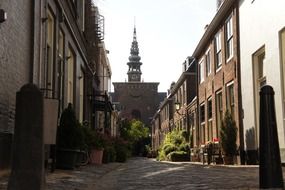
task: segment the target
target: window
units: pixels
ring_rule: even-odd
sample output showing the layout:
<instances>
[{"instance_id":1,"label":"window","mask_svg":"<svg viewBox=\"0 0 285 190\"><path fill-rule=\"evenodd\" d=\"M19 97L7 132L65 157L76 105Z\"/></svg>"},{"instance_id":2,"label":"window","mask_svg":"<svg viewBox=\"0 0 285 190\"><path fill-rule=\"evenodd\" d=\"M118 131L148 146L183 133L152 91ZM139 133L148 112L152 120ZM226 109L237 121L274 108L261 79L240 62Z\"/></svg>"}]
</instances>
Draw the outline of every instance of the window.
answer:
<instances>
[{"instance_id":1,"label":"window","mask_svg":"<svg viewBox=\"0 0 285 190\"><path fill-rule=\"evenodd\" d=\"M207 103L208 113L207 111L208 115L208 119L212 119L212 98L208 98Z\"/></svg>"},{"instance_id":2,"label":"window","mask_svg":"<svg viewBox=\"0 0 285 190\"><path fill-rule=\"evenodd\" d=\"M235 116L234 107L235 107L234 100L234 85L232 82L228 84L227 87L227 108L230 112L234 120Z\"/></svg>"},{"instance_id":3,"label":"window","mask_svg":"<svg viewBox=\"0 0 285 190\"><path fill-rule=\"evenodd\" d=\"M215 52L216 70L217 70L221 67L222 63L222 59L221 44L221 33L220 31L216 34L215 39Z\"/></svg>"},{"instance_id":4,"label":"window","mask_svg":"<svg viewBox=\"0 0 285 190\"><path fill-rule=\"evenodd\" d=\"M222 91L220 91L216 93L216 121L217 137L219 137L219 132L221 127L223 115L223 111L222 98Z\"/></svg>"},{"instance_id":5,"label":"window","mask_svg":"<svg viewBox=\"0 0 285 190\"><path fill-rule=\"evenodd\" d=\"M265 60L266 53L265 50L265 46L263 46L253 54L253 63L252 68L253 66L254 80L254 90L255 112L255 118L256 130L256 134L258 134L259 134L259 118L260 102L260 98L259 94L260 90L261 87L266 84L266 72L265 65L266 67ZM259 140L258 135L257 136L257 140L256 144L260 143L259 142Z\"/></svg>"},{"instance_id":6,"label":"window","mask_svg":"<svg viewBox=\"0 0 285 190\"><path fill-rule=\"evenodd\" d=\"M57 73L58 71L57 78L58 76L57 82L58 80L58 96L60 103L60 109L62 109L64 108L64 104L62 100L63 100L64 88L64 64L63 60L65 56L64 54L64 50L65 44L64 46L65 37L63 32L60 28L58 36L58 42L57 46L58 50L57 49L58 55L58 62L57 60L58 67L57 65L58 70Z\"/></svg>"},{"instance_id":7,"label":"window","mask_svg":"<svg viewBox=\"0 0 285 190\"><path fill-rule=\"evenodd\" d=\"M187 99L186 88L186 82L184 82L182 86L183 90L183 105L186 105L187 104L186 97Z\"/></svg>"},{"instance_id":8,"label":"window","mask_svg":"<svg viewBox=\"0 0 285 190\"><path fill-rule=\"evenodd\" d=\"M212 121L212 98L210 98L212 97L208 98L207 103L207 109L208 121L207 125L208 129L207 132L208 130L208 141L212 141L213 140L213 136Z\"/></svg>"},{"instance_id":9,"label":"window","mask_svg":"<svg viewBox=\"0 0 285 190\"><path fill-rule=\"evenodd\" d=\"M207 76L209 76L211 72L211 57L210 52L211 54L210 50L208 50L205 56L206 58L206 70Z\"/></svg>"},{"instance_id":10,"label":"window","mask_svg":"<svg viewBox=\"0 0 285 190\"><path fill-rule=\"evenodd\" d=\"M283 86L282 84L283 96L283 105L285 109L285 29L283 29L280 34L280 42L281 52L280 50L281 54L281 61L282 75L283 73L282 78ZM285 120L285 113L283 113L283 120Z\"/></svg>"},{"instance_id":11,"label":"window","mask_svg":"<svg viewBox=\"0 0 285 190\"><path fill-rule=\"evenodd\" d=\"M202 59L199 64L199 81L201 84L204 80L204 60Z\"/></svg>"},{"instance_id":12,"label":"window","mask_svg":"<svg viewBox=\"0 0 285 190\"><path fill-rule=\"evenodd\" d=\"M68 49L68 59L67 63L68 71L67 75L68 73L67 81L68 79L67 83L68 81L67 88L67 103L72 103L73 105L73 101L74 85L74 75L75 59L75 55L72 49L71 48L70 46Z\"/></svg>"},{"instance_id":13,"label":"window","mask_svg":"<svg viewBox=\"0 0 285 190\"><path fill-rule=\"evenodd\" d=\"M54 46L54 30L55 26L54 17L50 10L48 10L47 15L47 33L46 44L47 48L46 53L46 62L47 64L45 68L45 96L52 98L54 89Z\"/></svg>"},{"instance_id":14,"label":"window","mask_svg":"<svg viewBox=\"0 0 285 190\"><path fill-rule=\"evenodd\" d=\"M79 80L79 91L80 89L79 96L80 96L79 99L79 122L83 123L81 122L83 122L84 106L84 74L82 70L81 69Z\"/></svg>"},{"instance_id":15,"label":"window","mask_svg":"<svg viewBox=\"0 0 285 190\"><path fill-rule=\"evenodd\" d=\"M82 31L85 31L85 0L82 0Z\"/></svg>"},{"instance_id":16,"label":"window","mask_svg":"<svg viewBox=\"0 0 285 190\"><path fill-rule=\"evenodd\" d=\"M264 67L265 53L260 54L262 55L258 55L257 59L258 63L258 79L260 84L260 88L261 87L266 84L265 69Z\"/></svg>"},{"instance_id":17,"label":"window","mask_svg":"<svg viewBox=\"0 0 285 190\"><path fill-rule=\"evenodd\" d=\"M227 60L228 60L233 57L233 22L232 15L227 19L226 24L226 31L225 29L226 35L225 33L226 41L225 39L226 43L226 56Z\"/></svg>"},{"instance_id":18,"label":"window","mask_svg":"<svg viewBox=\"0 0 285 190\"><path fill-rule=\"evenodd\" d=\"M58 43L58 55L61 60L63 59L64 55L64 41L65 39L63 31L61 29L59 30Z\"/></svg>"},{"instance_id":19,"label":"window","mask_svg":"<svg viewBox=\"0 0 285 190\"><path fill-rule=\"evenodd\" d=\"M205 144L205 123L203 123L199 126L201 126L200 131L200 136L201 142L200 140L201 144Z\"/></svg>"},{"instance_id":20,"label":"window","mask_svg":"<svg viewBox=\"0 0 285 190\"><path fill-rule=\"evenodd\" d=\"M205 122L205 104L201 104L203 105L200 105L200 117L201 123L204 122Z\"/></svg>"},{"instance_id":21,"label":"window","mask_svg":"<svg viewBox=\"0 0 285 190\"><path fill-rule=\"evenodd\" d=\"M204 144L205 142L205 105L204 103L200 105L200 131L201 143Z\"/></svg>"}]
</instances>

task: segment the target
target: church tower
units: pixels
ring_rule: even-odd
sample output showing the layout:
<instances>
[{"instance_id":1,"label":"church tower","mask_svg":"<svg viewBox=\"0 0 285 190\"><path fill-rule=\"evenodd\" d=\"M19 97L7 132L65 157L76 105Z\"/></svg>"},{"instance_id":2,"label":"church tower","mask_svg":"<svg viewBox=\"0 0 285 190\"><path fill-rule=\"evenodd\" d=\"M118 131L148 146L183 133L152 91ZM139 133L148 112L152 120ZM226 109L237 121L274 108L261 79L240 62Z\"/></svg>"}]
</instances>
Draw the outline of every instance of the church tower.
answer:
<instances>
[{"instance_id":1,"label":"church tower","mask_svg":"<svg viewBox=\"0 0 285 190\"><path fill-rule=\"evenodd\" d=\"M127 71L128 78L128 82L113 82L114 88L114 93L111 94L113 103L115 102L119 111L119 118L130 119L137 119L142 121L146 126L150 126L150 120L156 112L159 106L160 102L162 102L166 96L166 92L158 93L158 82L146 82L142 81L141 76L142 75L141 68L142 63L140 62L141 58L139 55L139 51L138 44L137 40L136 27L134 27L133 38L130 51L129 61L127 62L128 68L128 73Z\"/></svg>"},{"instance_id":2,"label":"church tower","mask_svg":"<svg viewBox=\"0 0 285 190\"><path fill-rule=\"evenodd\" d=\"M134 27L133 40L130 51L129 61L127 64L129 67L127 74L128 74L128 82L141 82L141 77L142 71L141 73L140 67L142 64L140 61L141 57L139 55L139 51L137 39L136 32L136 27Z\"/></svg>"}]
</instances>

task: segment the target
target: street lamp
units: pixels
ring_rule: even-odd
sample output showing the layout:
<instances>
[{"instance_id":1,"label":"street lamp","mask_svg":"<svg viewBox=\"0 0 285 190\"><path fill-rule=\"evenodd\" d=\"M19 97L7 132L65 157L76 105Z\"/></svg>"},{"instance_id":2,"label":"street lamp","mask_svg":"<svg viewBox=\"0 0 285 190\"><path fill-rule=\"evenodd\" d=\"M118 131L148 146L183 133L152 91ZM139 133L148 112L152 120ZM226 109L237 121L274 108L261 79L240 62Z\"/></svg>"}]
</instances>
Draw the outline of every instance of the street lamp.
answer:
<instances>
[{"instance_id":1,"label":"street lamp","mask_svg":"<svg viewBox=\"0 0 285 190\"><path fill-rule=\"evenodd\" d=\"M173 103L175 104L175 109L177 112L180 108L180 102L175 101L177 102Z\"/></svg>"},{"instance_id":2,"label":"street lamp","mask_svg":"<svg viewBox=\"0 0 285 190\"><path fill-rule=\"evenodd\" d=\"M181 107L181 103L177 101L174 103L175 107L176 113L182 116L184 116L184 114L179 113L179 111Z\"/></svg>"},{"instance_id":3,"label":"street lamp","mask_svg":"<svg viewBox=\"0 0 285 190\"><path fill-rule=\"evenodd\" d=\"M7 13L2 9L0 9L0 23L1 23L5 21L6 21L7 17Z\"/></svg>"}]
</instances>

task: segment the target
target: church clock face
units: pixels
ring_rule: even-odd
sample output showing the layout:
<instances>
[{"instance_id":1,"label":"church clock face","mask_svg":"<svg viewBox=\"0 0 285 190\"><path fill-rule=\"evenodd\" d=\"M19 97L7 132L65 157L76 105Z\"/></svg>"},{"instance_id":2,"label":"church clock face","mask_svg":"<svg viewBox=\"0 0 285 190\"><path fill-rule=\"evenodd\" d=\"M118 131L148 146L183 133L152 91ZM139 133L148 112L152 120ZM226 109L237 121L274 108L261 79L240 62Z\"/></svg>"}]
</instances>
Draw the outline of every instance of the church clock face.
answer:
<instances>
[{"instance_id":1,"label":"church clock face","mask_svg":"<svg viewBox=\"0 0 285 190\"><path fill-rule=\"evenodd\" d=\"M130 77L134 80L137 80L138 78L138 76L134 74L135 75L133 75Z\"/></svg>"}]
</instances>

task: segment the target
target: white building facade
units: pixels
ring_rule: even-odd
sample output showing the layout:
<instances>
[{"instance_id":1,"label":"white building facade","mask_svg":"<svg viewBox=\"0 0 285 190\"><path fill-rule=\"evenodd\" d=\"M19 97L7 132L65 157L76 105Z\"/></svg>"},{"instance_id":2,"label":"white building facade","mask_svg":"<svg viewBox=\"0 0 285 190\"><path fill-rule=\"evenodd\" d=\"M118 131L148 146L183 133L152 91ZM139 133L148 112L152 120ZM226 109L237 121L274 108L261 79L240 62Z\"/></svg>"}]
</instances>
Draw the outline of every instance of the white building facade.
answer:
<instances>
[{"instance_id":1,"label":"white building facade","mask_svg":"<svg viewBox=\"0 0 285 190\"><path fill-rule=\"evenodd\" d=\"M253 154L257 155L259 143L259 95L260 87L265 84L272 86L275 92L275 106L279 143L282 163L285 163L285 132L284 128L285 124L285 44L285 13L284 9L285 5L285 0L276 0L272 1L262 0L249 0L251 1L240 0L239 7L240 43L241 84L242 98L243 117L245 150L247 150L248 156L252 158Z\"/></svg>"}]
</instances>

